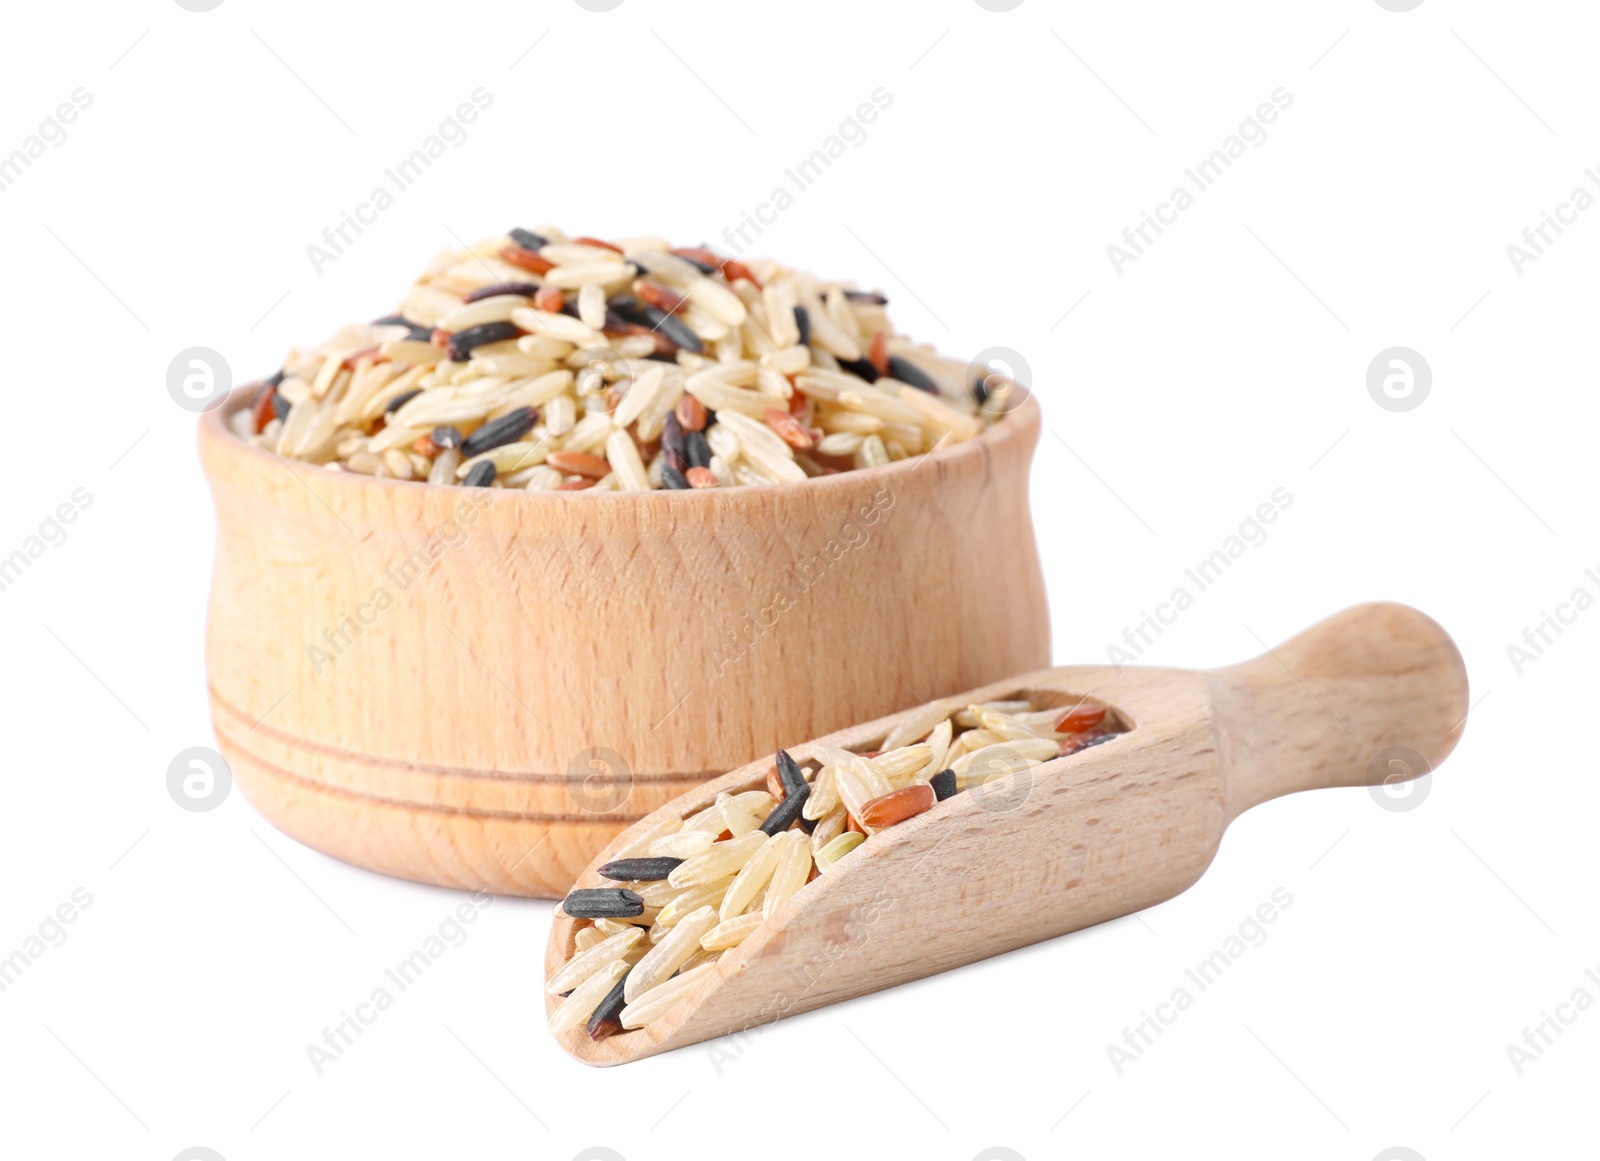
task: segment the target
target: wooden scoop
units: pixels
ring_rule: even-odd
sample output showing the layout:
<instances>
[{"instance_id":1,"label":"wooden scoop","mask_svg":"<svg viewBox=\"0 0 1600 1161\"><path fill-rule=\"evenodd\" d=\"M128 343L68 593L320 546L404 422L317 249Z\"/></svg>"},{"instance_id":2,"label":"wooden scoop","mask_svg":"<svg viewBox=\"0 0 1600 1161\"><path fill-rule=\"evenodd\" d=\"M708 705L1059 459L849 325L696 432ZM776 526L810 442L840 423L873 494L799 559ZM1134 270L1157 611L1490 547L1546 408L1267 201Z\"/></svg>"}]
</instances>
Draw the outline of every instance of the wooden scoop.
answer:
<instances>
[{"instance_id":1,"label":"wooden scoop","mask_svg":"<svg viewBox=\"0 0 1600 1161\"><path fill-rule=\"evenodd\" d=\"M1069 706L1086 697L1106 704L1130 730L1111 741L960 793L871 838L801 890L658 1019L640 1029L593 1042L581 1026L557 1036L565 1050L587 1064L613 1066L937 973L1126 914L1172 898L1196 882L1211 861L1229 822L1251 806L1291 792L1325 787L1374 785L1424 774L1450 754L1469 708L1463 659L1447 633L1423 613L1399 604L1375 603L1348 608L1255 660L1213 671L1071 666L1043 670L944 700L953 711L971 703L1025 697L1042 706ZM595 870L659 822L708 807L719 793L764 787L771 758L763 758L680 797L626 831L579 876L578 887L608 885ZM904 715L894 715L817 740L842 749L871 750ZM571 956L580 922L557 913L545 960L546 978ZM808 743L788 748L802 764L812 753Z\"/></svg>"}]
</instances>

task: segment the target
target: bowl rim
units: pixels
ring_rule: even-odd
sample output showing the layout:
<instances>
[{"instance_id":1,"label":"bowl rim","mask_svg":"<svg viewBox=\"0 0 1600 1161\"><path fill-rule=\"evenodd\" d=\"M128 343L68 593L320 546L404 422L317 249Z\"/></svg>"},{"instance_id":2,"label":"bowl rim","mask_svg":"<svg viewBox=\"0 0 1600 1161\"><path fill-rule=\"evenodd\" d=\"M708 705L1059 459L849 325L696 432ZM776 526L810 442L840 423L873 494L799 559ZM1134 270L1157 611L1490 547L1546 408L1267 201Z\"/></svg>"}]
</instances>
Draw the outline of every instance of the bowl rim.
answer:
<instances>
[{"instance_id":1,"label":"bowl rim","mask_svg":"<svg viewBox=\"0 0 1600 1161\"><path fill-rule=\"evenodd\" d=\"M595 492L589 488L578 492L530 491L524 488L484 488L494 503L516 503L503 497L516 496L529 503L564 503L576 497L587 497L586 503L698 503L727 502L734 496L767 497L813 489L824 492L906 475L929 463L954 466L1007 448L1018 441L1036 439L1042 427L1042 409L1033 390L1024 387L1021 400L976 437L939 449L873 468L851 470L795 482L700 489L653 489L648 492ZM263 380L233 388L222 402L199 415L198 434L203 449L208 444L224 455L237 455L269 472L282 468L299 478L290 463L321 469L324 465L289 460L239 439L227 422L230 416L248 404ZM325 471L323 478L334 487L403 489L409 496L447 495L464 490L464 485L436 485L423 481L380 478L349 471Z\"/></svg>"}]
</instances>

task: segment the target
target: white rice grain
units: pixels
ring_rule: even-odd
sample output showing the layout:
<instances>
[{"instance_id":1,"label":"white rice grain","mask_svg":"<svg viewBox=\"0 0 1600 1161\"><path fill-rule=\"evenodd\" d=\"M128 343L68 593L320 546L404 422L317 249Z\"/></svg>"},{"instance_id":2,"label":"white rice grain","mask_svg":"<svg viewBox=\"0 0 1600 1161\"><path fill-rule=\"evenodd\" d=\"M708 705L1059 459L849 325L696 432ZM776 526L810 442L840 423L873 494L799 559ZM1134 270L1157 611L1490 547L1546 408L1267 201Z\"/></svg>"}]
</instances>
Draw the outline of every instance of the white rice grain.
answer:
<instances>
[{"instance_id":1,"label":"white rice grain","mask_svg":"<svg viewBox=\"0 0 1600 1161\"><path fill-rule=\"evenodd\" d=\"M736 946L751 934L760 926L764 918L758 910L723 919L702 937L701 944L705 950L716 951L725 950Z\"/></svg>"},{"instance_id":2,"label":"white rice grain","mask_svg":"<svg viewBox=\"0 0 1600 1161\"><path fill-rule=\"evenodd\" d=\"M624 999L630 1003L658 984L671 977L685 961L700 950L700 938L717 923L717 911L709 905L686 916L643 956L628 974L624 989Z\"/></svg>"},{"instance_id":3,"label":"white rice grain","mask_svg":"<svg viewBox=\"0 0 1600 1161\"><path fill-rule=\"evenodd\" d=\"M592 975L614 961L621 959L643 939L645 933L637 927L630 927L626 932L602 938L599 943L569 960L546 983L546 994L556 995L575 989Z\"/></svg>"},{"instance_id":4,"label":"white rice grain","mask_svg":"<svg viewBox=\"0 0 1600 1161\"><path fill-rule=\"evenodd\" d=\"M802 807L802 816L807 819L816 820L824 818L836 808L839 802L835 766L824 766L813 781L811 791Z\"/></svg>"},{"instance_id":5,"label":"white rice grain","mask_svg":"<svg viewBox=\"0 0 1600 1161\"><path fill-rule=\"evenodd\" d=\"M768 840L768 836L758 830L741 836L713 844L711 848L686 860L673 869L667 881L675 888L685 888L711 882L738 871L759 852Z\"/></svg>"},{"instance_id":6,"label":"white rice grain","mask_svg":"<svg viewBox=\"0 0 1600 1161\"><path fill-rule=\"evenodd\" d=\"M663 836L655 840L649 848L648 854L652 856L663 856L687 859L709 848L716 838L715 834L707 830L685 830L676 834Z\"/></svg>"},{"instance_id":7,"label":"white rice grain","mask_svg":"<svg viewBox=\"0 0 1600 1161\"><path fill-rule=\"evenodd\" d=\"M877 434L867 435L855 455L854 461L857 468L862 469L883 466L889 463L888 453L882 440Z\"/></svg>"},{"instance_id":8,"label":"white rice grain","mask_svg":"<svg viewBox=\"0 0 1600 1161\"><path fill-rule=\"evenodd\" d=\"M709 976L716 966L714 962L705 962L658 984L629 1002L619 1016L624 1029L630 1030L642 1027L658 1019L674 1006L694 987Z\"/></svg>"},{"instance_id":9,"label":"white rice grain","mask_svg":"<svg viewBox=\"0 0 1600 1161\"><path fill-rule=\"evenodd\" d=\"M818 822L810 837L813 852L819 850L840 833L843 833L847 825L847 814L843 807L839 806L828 814Z\"/></svg>"},{"instance_id":10,"label":"white rice grain","mask_svg":"<svg viewBox=\"0 0 1600 1161\"><path fill-rule=\"evenodd\" d=\"M617 959L607 964L577 987L550 1016L549 1025L552 1032L557 1034L587 1023L594 1010L624 975L632 976L627 959Z\"/></svg>"},{"instance_id":11,"label":"white rice grain","mask_svg":"<svg viewBox=\"0 0 1600 1161\"><path fill-rule=\"evenodd\" d=\"M578 297L577 308L579 320L594 330L603 330L606 319L606 297L604 289L600 285L592 284L581 288Z\"/></svg>"},{"instance_id":12,"label":"white rice grain","mask_svg":"<svg viewBox=\"0 0 1600 1161\"><path fill-rule=\"evenodd\" d=\"M879 749L890 751L923 739L940 723L948 720L950 711L943 701L932 701L906 714L886 736Z\"/></svg>"},{"instance_id":13,"label":"white rice grain","mask_svg":"<svg viewBox=\"0 0 1600 1161\"><path fill-rule=\"evenodd\" d=\"M747 312L744 304L734 292L724 285L702 276L690 282L685 289L690 302L703 309L714 318L729 327L739 327L745 320Z\"/></svg>"},{"instance_id":14,"label":"white rice grain","mask_svg":"<svg viewBox=\"0 0 1600 1161\"><path fill-rule=\"evenodd\" d=\"M861 434L848 432L832 432L825 435L817 446L817 451L823 455L841 457L853 457L865 437Z\"/></svg>"},{"instance_id":15,"label":"white rice grain","mask_svg":"<svg viewBox=\"0 0 1600 1161\"><path fill-rule=\"evenodd\" d=\"M631 268L619 261L582 261L557 266L543 276L546 285L566 290L593 286L597 287L618 286L631 278Z\"/></svg>"},{"instance_id":16,"label":"white rice grain","mask_svg":"<svg viewBox=\"0 0 1600 1161\"><path fill-rule=\"evenodd\" d=\"M741 914L760 891L766 886L772 875L781 854L781 846L775 840L767 839L745 863L734 878L720 904L719 919L726 920Z\"/></svg>"},{"instance_id":17,"label":"white rice grain","mask_svg":"<svg viewBox=\"0 0 1600 1161\"><path fill-rule=\"evenodd\" d=\"M762 906L763 917L769 917L804 886L812 867L812 852L808 836L802 831L789 831L778 837L785 845L768 885Z\"/></svg>"},{"instance_id":18,"label":"white rice grain","mask_svg":"<svg viewBox=\"0 0 1600 1161\"><path fill-rule=\"evenodd\" d=\"M667 375L665 364L655 363L634 380L632 385L612 415L613 423L620 428L625 428L633 424L646 409L654 403L664 387Z\"/></svg>"},{"instance_id":19,"label":"white rice grain","mask_svg":"<svg viewBox=\"0 0 1600 1161\"><path fill-rule=\"evenodd\" d=\"M970 773L979 774L993 763L995 772L1007 772L1020 762L1042 762L1058 756L1059 748L1055 742L1039 739L1022 739L1009 741L1001 741L964 754L949 765L960 780Z\"/></svg>"},{"instance_id":20,"label":"white rice grain","mask_svg":"<svg viewBox=\"0 0 1600 1161\"><path fill-rule=\"evenodd\" d=\"M496 295L460 306L445 316L438 324L440 328L453 333L477 326L510 320L513 310L529 307L529 299L520 295Z\"/></svg>"},{"instance_id":21,"label":"white rice grain","mask_svg":"<svg viewBox=\"0 0 1600 1161\"><path fill-rule=\"evenodd\" d=\"M603 345L604 336L581 321L568 316L529 308L520 308L512 312L511 321L529 334L518 341L518 348L525 353L533 353L537 348L529 344L529 338L548 337L563 340L580 347Z\"/></svg>"},{"instance_id":22,"label":"white rice grain","mask_svg":"<svg viewBox=\"0 0 1600 1161\"><path fill-rule=\"evenodd\" d=\"M682 919L703 907L718 907L734 881L734 876L730 875L711 882L697 885L683 890L663 906L656 920L664 929L676 926Z\"/></svg>"},{"instance_id":23,"label":"white rice grain","mask_svg":"<svg viewBox=\"0 0 1600 1161\"><path fill-rule=\"evenodd\" d=\"M564 478L560 472L546 465L540 465L528 470L524 484L525 489L529 491L552 491L556 489L564 482Z\"/></svg>"},{"instance_id":24,"label":"white rice grain","mask_svg":"<svg viewBox=\"0 0 1600 1161\"><path fill-rule=\"evenodd\" d=\"M763 291L763 299L769 332L778 347L792 347L803 350L795 346L799 341L800 333L793 309L799 304L792 281L783 280L766 284Z\"/></svg>"},{"instance_id":25,"label":"white rice grain","mask_svg":"<svg viewBox=\"0 0 1600 1161\"><path fill-rule=\"evenodd\" d=\"M618 491L650 491L650 485L646 470L632 435L622 430L614 430L605 438L606 457L617 479L616 486Z\"/></svg>"},{"instance_id":26,"label":"white rice grain","mask_svg":"<svg viewBox=\"0 0 1600 1161\"><path fill-rule=\"evenodd\" d=\"M929 735L927 741L929 748L929 760L924 768L917 776L917 780L926 782L944 769L953 731L952 723L946 718Z\"/></svg>"}]
</instances>

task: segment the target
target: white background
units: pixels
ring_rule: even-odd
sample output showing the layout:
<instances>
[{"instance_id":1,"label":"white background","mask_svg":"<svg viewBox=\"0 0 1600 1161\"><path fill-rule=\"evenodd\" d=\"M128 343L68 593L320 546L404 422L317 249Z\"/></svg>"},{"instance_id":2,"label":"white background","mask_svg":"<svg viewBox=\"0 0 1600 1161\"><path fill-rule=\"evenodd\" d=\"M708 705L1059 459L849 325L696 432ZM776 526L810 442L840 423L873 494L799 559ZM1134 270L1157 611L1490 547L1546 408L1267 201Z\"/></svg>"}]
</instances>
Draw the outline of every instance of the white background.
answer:
<instances>
[{"instance_id":1,"label":"white background","mask_svg":"<svg viewBox=\"0 0 1600 1161\"><path fill-rule=\"evenodd\" d=\"M200 15L163 0L103 1L9 12L0 152L9 152L80 85L94 103L1 197L10 483L0 504L0 556L16 548L78 487L94 502L0 599L6 646L7 805L0 823L0 957L11 953L78 887L94 902L0 999L0 1119L6 1156L168 1158L200 1144L231 1160L370 1157L569 1157L598 1144L630 1158L739 1153L969 1158L998 1145L1023 1155L1370 1158L1395 1145L1440 1159L1595 1155L1590 1111L1600 1050L1600 1007L1588 1010L1519 1076L1506 1048L1596 974L1594 704L1600 612L1587 612L1519 675L1506 649L1600 566L1593 511L1597 211L1585 214L1519 275L1505 250L1599 166L1590 6L1433 0L1400 15L1369 1L1135 5L1026 3L1000 14L967 0L769 5L631 0L602 15L565 0L341 5L233 0ZM1060 662L1093 662L1279 486L1294 505L1143 658L1158 665L1224 665L1363 598L1403 599L1439 618L1467 654L1475 703L1462 744L1415 811L1383 810L1359 788L1279 799L1238 820L1199 886L1138 916L767 1028L719 1071L704 1045L607 1073L573 1064L545 1033L539 973L551 904L503 899L338 1062L315 1074L305 1049L445 919L459 897L346 868L279 835L236 793L211 814L180 811L164 788L168 761L211 741L201 654L213 517L194 453L194 421L165 392L167 363L192 344L223 351L241 382L271 371L286 348L386 311L436 248L520 225L714 242L880 85L894 104L761 240L758 251L887 290L900 327L962 357L993 344L1023 352L1046 410L1033 493ZM480 85L495 103L381 220L318 275L305 250ZM1106 1051L1280 886L1294 897L1268 936L1119 1076ZM1294 104L1144 255L1118 275L1105 250L1281 85ZM1422 352L1435 380L1421 407L1392 414L1367 395L1367 363L1393 344Z\"/></svg>"}]
</instances>

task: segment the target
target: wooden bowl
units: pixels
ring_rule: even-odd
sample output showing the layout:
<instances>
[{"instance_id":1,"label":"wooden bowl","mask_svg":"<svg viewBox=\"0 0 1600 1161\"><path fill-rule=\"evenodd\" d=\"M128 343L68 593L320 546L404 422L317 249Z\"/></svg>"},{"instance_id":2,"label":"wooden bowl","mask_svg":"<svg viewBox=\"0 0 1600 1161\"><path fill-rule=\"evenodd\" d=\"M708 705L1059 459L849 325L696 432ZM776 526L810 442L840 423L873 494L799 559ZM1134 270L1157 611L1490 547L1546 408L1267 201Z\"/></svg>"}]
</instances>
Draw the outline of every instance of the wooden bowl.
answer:
<instances>
[{"instance_id":1,"label":"wooden bowl","mask_svg":"<svg viewBox=\"0 0 1600 1161\"><path fill-rule=\"evenodd\" d=\"M285 460L237 440L225 419L248 401L245 389L200 419L200 455L217 506L218 540L207 636L210 701L219 744L242 791L265 818L297 840L357 866L431 884L555 899L620 831L696 785L775 749L1048 663L1048 616L1028 505L1028 470L1041 427L1037 402L1030 399L979 438L916 460L783 486L638 494L563 494L441 487L367 477Z\"/></svg>"}]
</instances>

